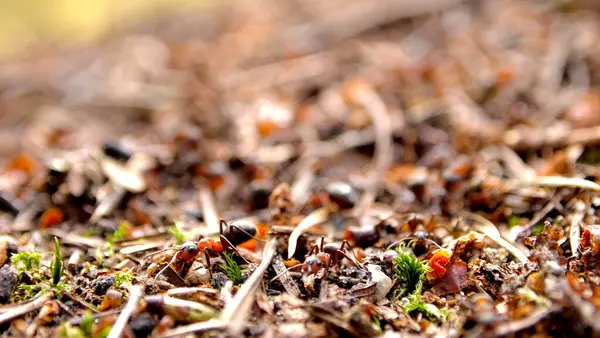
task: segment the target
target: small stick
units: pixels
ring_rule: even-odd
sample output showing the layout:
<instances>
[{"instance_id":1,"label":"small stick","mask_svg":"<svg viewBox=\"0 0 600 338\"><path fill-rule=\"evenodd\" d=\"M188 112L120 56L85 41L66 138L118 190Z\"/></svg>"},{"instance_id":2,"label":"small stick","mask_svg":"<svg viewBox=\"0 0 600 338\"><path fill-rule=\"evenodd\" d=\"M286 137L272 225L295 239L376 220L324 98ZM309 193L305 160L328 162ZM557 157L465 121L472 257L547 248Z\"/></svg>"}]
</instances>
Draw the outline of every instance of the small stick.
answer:
<instances>
[{"instance_id":1,"label":"small stick","mask_svg":"<svg viewBox=\"0 0 600 338\"><path fill-rule=\"evenodd\" d=\"M373 161L375 165L374 173L371 176L371 181L368 187L354 211L356 216L362 216L366 210L370 207L374 200L378 190L392 160L393 152L393 135L392 122L384 102L374 90L368 86L360 85L354 92L356 99L365 109L371 118L375 132L375 155Z\"/></svg>"},{"instance_id":2,"label":"small stick","mask_svg":"<svg viewBox=\"0 0 600 338\"><path fill-rule=\"evenodd\" d=\"M574 211L570 225L569 234L571 253L572 256L576 256L580 243L581 224L584 218L585 214L585 210L586 206L582 201L578 201L575 205L575 211Z\"/></svg>"},{"instance_id":3,"label":"small stick","mask_svg":"<svg viewBox=\"0 0 600 338\"><path fill-rule=\"evenodd\" d=\"M252 274L240 288L232 300L225 308L222 313L220 319L228 325L227 330L230 336L241 336L242 331L246 322L246 318L254 299L254 293L259 286L267 269L270 265L276 253L276 239L272 238L265 246L261 263Z\"/></svg>"},{"instance_id":4,"label":"small stick","mask_svg":"<svg viewBox=\"0 0 600 338\"><path fill-rule=\"evenodd\" d=\"M120 314L112 328L107 338L120 338L130 318L138 307L139 302L143 296L144 292L144 285L134 285L131 289L128 303Z\"/></svg>"},{"instance_id":5,"label":"small stick","mask_svg":"<svg viewBox=\"0 0 600 338\"><path fill-rule=\"evenodd\" d=\"M312 166L317 162L317 158L305 152L298 161L298 169L295 181L291 187L291 193L292 199L296 205L302 205L308 200L310 187L315 176ZM303 144L307 146L307 149L312 144L318 143L318 135L316 129L301 129L300 134Z\"/></svg>"},{"instance_id":6,"label":"small stick","mask_svg":"<svg viewBox=\"0 0 600 338\"><path fill-rule=\"evenodd\" d=\"M277 275L274 279L276 278L280 278L281 282L288 293L297 298L300 294L300 290L297 285L294 281L289 274L289 272L282 261L281 257L278 254L273 260L273 267Z\"/></svg>"},{"instance_id":7,"label":"small stick","mask_svg":"<svg viewBox=\"0 0 600 338\"><path fill-rule=\"evenodd\" d=\"M120 309L115 309L117 310L112 310L93 314L92 317L95 321L96 320L100 318L111 316L119 314L122 310ZM69 323L74 326L79 326L83 320L84 321L86 318L86 316L81 316L75 317L74 315L74 318L70 319Z\"/></svg>"},{"instance_id":8,"label":"small stick","mask_svg":"<svg viewBox=\"0 0 600 338\"><path fill-rule=\"evenodd\" d=\"M203 214L206 226L209 232L219 232L220 219L217 213L213 196L212 192L205 186L201 186L198 197L199 201Z\"/></svg>"},{"instance_id":9,"label":"small stick","mask_svg":"<svg viewBox=\"0 0 600 338\"><path fill-rule=\"evenodd\" d=\"M99 203L90 218L89 222L93 224L99 221L103 217L111 213L116 209L121 202L125 196L127 192L125 188L119 186L115 186L113 192Z\"/></svg>"},{"instance_id":10,"label":"small stick","mask_svg":"<svg viewBox=\"0 0 600 338\"><path fill-rule=\"evenodd\" d=\"M90 304L76 296L74 293L69 293L64 290L59 294L62 296L68 298L73 301L79 304L95 313L98 313L99 311L96 307Z\"/></svg>"},{"instance_id":11,"label":"small stick","mask_svg":"<svg viewBox=\"0 0 600 338\"><path fill-rule=\"evenodd\" d=\"M167 331L159 337L165 338L169 338L176 337L184 335L188 335L192 333L196 333L203 332L211 330L222 330L226 325L222 321L218 320L211 320L204 322L200 322L188 325Z\"/></svg>"},{"instance_id":12,"label":"small stick","mask_svg":"<svg viewBox=\"0 0 600 338\"><path fill-rule=\"evenodd\" d=\"M519 232L515 238L509 238L513 241L520 237L524 237L530 234L533 227L539 222L549 213L555 208L556 201L554 200L549 201L544 208L537 212L527 225L524 226Z\"/></svg>"},{"instance_id":13,"label":"small stick","mask_svg":"<svg viewBox=\"0 0 600 338\"><path fill-rule=\"evenodd\" d=\"M75 317L76 315L68 306L61 301L57 299L55 301L63 311L65 311L71 317Z\"/></svg>"},{"instance_id":14,"label":"small stick","mask_svg":"<svg viewBox=\"0 0 600 338\"><path fill-rule=\"evenodd\" d=\"M52 296L51 294L47 294L37 298L30 302L25 303L14 308L9 311L0 314L0 325L5 323L28 313L36 310L42 307L46 301L50 300Z\"/></svg>"}]
</instances>

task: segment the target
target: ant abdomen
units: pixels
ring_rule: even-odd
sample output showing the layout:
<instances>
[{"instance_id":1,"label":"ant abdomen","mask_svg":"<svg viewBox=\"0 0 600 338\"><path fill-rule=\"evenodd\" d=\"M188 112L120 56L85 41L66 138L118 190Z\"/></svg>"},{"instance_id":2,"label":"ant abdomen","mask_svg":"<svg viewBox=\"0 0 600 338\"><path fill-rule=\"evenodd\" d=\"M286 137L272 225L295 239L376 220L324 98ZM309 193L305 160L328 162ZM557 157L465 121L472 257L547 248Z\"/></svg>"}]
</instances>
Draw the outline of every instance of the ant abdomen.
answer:
<instances>
[{"instance_id":1,"label":"ant abdomen","mask_svg":"<svg viewBox=\"0 0 600 338\"><path fill-rule=\"evenodd\" d=\"M225 227L224 226L223 232L223 236L229 240L234 246L241 244L251 239L256 236L257 232L256 225L252 222L245 220L239 220L233 222Z\"/></svg>"},{"instance_id":2,"label":"ant abdomen","mask_svg":"<svg viewBox=\"0 0 600 338\"><path fill-rule=\"evenodd\" d=\"M334 243L329 243L324 245L323 248L323 252L333 256L337 251L341 250L341 243L337 243L333 242Z\"/></svg>"}]
</instances>

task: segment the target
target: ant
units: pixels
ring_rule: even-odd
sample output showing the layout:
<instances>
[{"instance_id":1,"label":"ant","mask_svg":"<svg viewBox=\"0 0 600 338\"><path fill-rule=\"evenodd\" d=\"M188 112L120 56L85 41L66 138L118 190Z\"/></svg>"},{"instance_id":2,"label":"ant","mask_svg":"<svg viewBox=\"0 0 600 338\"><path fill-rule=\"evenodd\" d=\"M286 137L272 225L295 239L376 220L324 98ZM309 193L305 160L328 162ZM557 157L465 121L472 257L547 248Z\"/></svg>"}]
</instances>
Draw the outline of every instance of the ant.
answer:
<instances>
[{"instance_id":1,"label":"ant","mask_svg":"<svg viewBox=\"0 0 600 338\"><path fill-rule=\"evenodd\" d=\"M320 246L315 244L306 255L303 263L297 264L288 268L287 271L300 267L302 267L303 276L315 275L323 266L326 270L330 267L338 266L340 259L340 255L343 258L347 258L352 264L361 269L367 271L365 267L360 263L352 251L350 244L346 241L324 244L324 236L322 236ZM350 251L355 258L350 257L344 250L350 247ZM279 274L270 280L271 282L277 279L282 274Z\"/></svg>"},{"instance_id":2,"label":"ant","mask_svg":"<svg viewBox=\"0 0 600 338\"><path fill-rule=\"evenodd\" d=\"M178 248L169 248L154 252L144 257L144 259L158 253L170 250L177 250L177 252L166 266L157 273L155 279L163 273L166 269L172 265L180 268L185 263L192 261L201 253L203 253L212 279L212 272L210 271L211 263L210 265L209 251L218 255L226 250L230 250L236 253L243 259L245 263L250 263L237 251L236 246L252 239L263 242L263 241L255 237L257 233L257 228L255 224L249 221L240 220L228 225L225 221L221 219L219 225L219 239L217 240L206 238L200 235L200 239L196 242L189 241L184 243Z\"/></svg>"}]
</instances>

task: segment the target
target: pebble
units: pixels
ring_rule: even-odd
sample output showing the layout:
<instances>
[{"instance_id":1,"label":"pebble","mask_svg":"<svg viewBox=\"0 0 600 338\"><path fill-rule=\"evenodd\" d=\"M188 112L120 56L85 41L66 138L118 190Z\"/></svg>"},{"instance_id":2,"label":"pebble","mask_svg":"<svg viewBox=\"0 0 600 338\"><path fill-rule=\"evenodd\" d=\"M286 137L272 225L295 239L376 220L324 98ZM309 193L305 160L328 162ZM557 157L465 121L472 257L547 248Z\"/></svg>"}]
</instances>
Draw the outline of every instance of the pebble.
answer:
<instances>
[{"instance_id":1,"label":"pebble","mask_svg":"<svg viewBox=\"0 0 600 338\"><path fill-rule=\"evenodd\" d=\"M371 279L376 285L375 297L377 301L386 299L386 296L392 287L392 282L391 278L381 271L381 267L377 265L370 264L366 266L368 270L371 274Z\"/></svg>"},{"instance_id":2,"label":"pebble","mask_svg":"<svg viewBox=\"0 0 600 338\"><path fill-rule=\"evenodd\" d=\"M154 320L151 315L147 313L143 313L132 321L131 320L130 326L136 338L145 338L149 336L155 328L156 324Z\"/></svg>"},{"instance_id":3,"label":"pebble","mask_svg":"<svg viewBox=\"0 0 600 338\"><path fill-rule=\"evenodd\" d=\"M281 337L296 338L304 338L309 336L306 328L304 324L300 323L291 323L289 324L282 324L280 327L279 325L278 334Z\"/></svg>"},{"instance_id":4,"label":"pebble","mask_svg":"<svg viewBox=\"0 0 600 338\"><path fill-rule=\"evenodd\" d=\"M200 260L196 260L192 265L189 270L185 277L185 281L191 285L209 284L210 280L210 274L208 270L202 264Z\"/></svg>"},{"instance_id":5,"label":"pebble","mask_svg":"<svg viewBox=\"0 0 600 338\"><path fill-rule=\"evenodd\" d=\"M9 300L11 296L14 289L17 278L17 272L11 266L5 265L0 270L0 304L6 304Z\"/></svg>"},{"instance_id":6,"label":"pebble","mask_svg":"<svg viewBox=\"0 0 600 338\"><path fill-rule=\"evenodd\" d=\"M95 295L102 295L106 294L109 288L113 286L114 281L115 277L114 275L110 275L102 277L101 277L93 281L91 286Z\"/></svg>"},{"instance_id":7,"label":"pebble","mask_svg":"<svg viewBox=\"0 0 600 338\"><path fill-rule=\"evenodd\" d=\"M228 281L230 281L226 274L221 272L213 272L213 279L210 281L212 286L219 289L223 288Z\"/></svg>"},{"instance_id":8,"label":"pebble","mask_svg":"<svg viewBox=\"0 0 600 338\"><path fill-rule=\"evenodd\" d=\"M11 253L16 253L18 250L17 243L12 237L8 236L0 236L0 266L2 266L7 262L9 257Z\"/></svg>"}]
</instances>

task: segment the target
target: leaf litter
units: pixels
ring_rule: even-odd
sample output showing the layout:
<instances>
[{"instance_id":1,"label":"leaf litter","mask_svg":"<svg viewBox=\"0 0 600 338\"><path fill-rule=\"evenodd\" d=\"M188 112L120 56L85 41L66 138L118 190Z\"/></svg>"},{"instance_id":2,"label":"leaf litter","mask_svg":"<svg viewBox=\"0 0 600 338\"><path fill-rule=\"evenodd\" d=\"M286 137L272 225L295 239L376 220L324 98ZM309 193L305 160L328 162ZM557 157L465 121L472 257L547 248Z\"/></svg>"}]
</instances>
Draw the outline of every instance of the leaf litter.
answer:
<instances>
[{"instance_id":1,"label":"leaf litter","mask_svg":"<svg viewBox=\"0 0 600 338\"><path fill-rule=\"evenodd\" d=\"M155 24L124 29L92 48L63 52L47 46L26 59L10 60L3 66L0 100L0 158L0 319L2 335L33 337L177 337L200 335L215 337L396 337L597 336L600 311L600 198L599 141L600 32L598 7L583 0L548 2L529 0L377 2L331 0L325 3L261 1L260 6L237 0L208 7L201 14L164 18L170 25Z\"/></svg>"}]
</instances>

